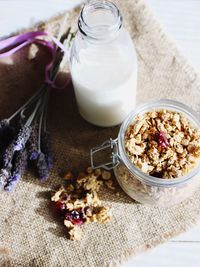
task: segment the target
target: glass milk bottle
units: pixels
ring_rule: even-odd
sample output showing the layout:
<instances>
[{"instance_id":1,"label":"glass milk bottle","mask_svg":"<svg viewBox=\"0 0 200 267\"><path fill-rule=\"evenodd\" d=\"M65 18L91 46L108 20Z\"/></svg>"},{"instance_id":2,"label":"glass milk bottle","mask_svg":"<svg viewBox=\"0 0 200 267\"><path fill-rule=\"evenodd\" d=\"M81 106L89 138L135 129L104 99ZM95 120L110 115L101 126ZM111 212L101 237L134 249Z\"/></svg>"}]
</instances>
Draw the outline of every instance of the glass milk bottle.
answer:
<instances>
[{"instance_id":1,"label":"glass milk bottle","mask_svg":"<svg viewBox=\"0 0 200 267\"><path fill-rule=\"evenodd\" d=\"M137 81L137 61L135 49L133 43L129 34L123 26L123 20L120 12L116 5L108 1L91 1L83 7L78 20L78 30L71 49L70 61L71 65L71 72L72 80L75 91L76 99L80 113L85 120L95 125L106 127L112 126L120 124L135 106Z\"/></svg>"}]
</instances>

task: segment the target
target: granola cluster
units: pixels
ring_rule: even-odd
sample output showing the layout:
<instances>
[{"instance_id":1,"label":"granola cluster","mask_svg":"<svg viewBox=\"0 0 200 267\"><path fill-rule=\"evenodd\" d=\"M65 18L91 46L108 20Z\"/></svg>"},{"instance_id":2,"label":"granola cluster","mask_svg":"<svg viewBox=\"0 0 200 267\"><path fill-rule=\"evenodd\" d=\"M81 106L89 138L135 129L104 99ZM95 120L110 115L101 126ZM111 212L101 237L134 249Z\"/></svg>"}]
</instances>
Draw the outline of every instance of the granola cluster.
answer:
<instances>
[{"instance_id":1,"label":"granola cluster","mask_svg":"<svg viewBox=\"0 0 200 267\"><path fill-rule=\"evenodd\" d=\"M83 173L79 173L76 179L71 172L67 173L64 178L66 184L57 191L52 194L51 200L55 203L56 207L60 214L64 219L64 224L68 230L69 238L72 240L80 240L82 233L81 225L95 222L100 223L105 223L110 221L111 217L109 213L109 207L103 206L97 194L102 186L105 185L109 188L114 190L115 189L111 174L110 172L106 171L102 171L98 169L94 171L90 167Z\"/></svg>"},{"instance_id":2,"label":"granola cluster","mask_svg":"<svg viewBox=\"0 0 200 267\"><path fill-rule=\"evenodd\" d=\"M129 125L125 135L125 145L126 151L132 163L143 171L143 172L155 177L168 179L180 177L190 172L197 164L200 158L200 129L195 128L186 117L184 114L169 110L161 109L163 110L156 110L144 113L143 115L138 115L134 123Z\"/></svg>"}]
</instances>

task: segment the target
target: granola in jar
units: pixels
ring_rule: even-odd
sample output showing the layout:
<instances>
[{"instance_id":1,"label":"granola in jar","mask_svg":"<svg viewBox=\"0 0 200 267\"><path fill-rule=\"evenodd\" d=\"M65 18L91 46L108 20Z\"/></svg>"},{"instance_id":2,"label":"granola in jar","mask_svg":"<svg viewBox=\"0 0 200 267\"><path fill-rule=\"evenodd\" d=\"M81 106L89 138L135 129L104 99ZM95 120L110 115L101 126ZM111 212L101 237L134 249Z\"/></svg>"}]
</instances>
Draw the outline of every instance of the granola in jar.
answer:
<instances>
[{"instance_id":1,"label":"granola in jar","mask_svg":"<svg viewBox=\"0 0 200 267\"><path fill-rule=\"evenodd\" d=\"M129 114L121 126L117 138L105 141L100 145L91 149L91 165L93 169L101 167L108 170L113 169L116 179L123 190L133 199L144 204L149 204L166 207L180 202L191 196L200 186L200 122L199 115L189 107L177 101L165 99L161 99L144 104ZM105 152L109 147L110 151L110 160L106 162L104 161L99 164L95 161L97 153Z\"/></svg>"},{"instance_id":2,"label":"granola in jar","mask_svg":"<svg viewBox=\"0 0 200 267\"><path fill-rule=\"evenodd\" d=\"M178 203L187 198L199 187L200 183L200 123L197 115L191 109L179 102L168 100L160 100L144 105L129 116L120 128L118 139L118 143L120 159L119 165L114 168L115 175L120 185L125 192L135 200L145 204L151 204L161 206L169 206Z\"/></svg>"}]
</instances>

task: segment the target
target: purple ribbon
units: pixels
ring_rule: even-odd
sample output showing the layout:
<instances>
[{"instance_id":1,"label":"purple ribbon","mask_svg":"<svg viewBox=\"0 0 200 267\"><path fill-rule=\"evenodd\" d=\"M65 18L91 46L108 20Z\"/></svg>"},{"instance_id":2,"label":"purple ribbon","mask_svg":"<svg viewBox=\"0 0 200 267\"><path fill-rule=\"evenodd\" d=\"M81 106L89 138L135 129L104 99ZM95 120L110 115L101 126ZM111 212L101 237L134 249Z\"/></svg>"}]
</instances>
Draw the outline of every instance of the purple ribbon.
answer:
<instances>
[{"instance_id":1,"label":"purple ribbon","mask_svg":"<svg viewBox=\"0 0 200 267\"><path fill-rule=\"evenodd\" d=\"M45 32L37 31L35 32L29 32L19 35L15 36L2 40L0 40L0 59L3 58L7 57L12 55L24 47L32 43L36 43L41 45L45 47L49 51L51 55L51 59L49 63L46 65L45 70L45 82L51 86L57 88L59 88L55 85L55 81L51 80L50 75L50 71L52 67L53 63L56 53L56 47L52 42L40 39L37 38L43 36L47 36L49 35ZM63 51L66 51L65 47L55 38L51 37L55 44L60 47ZM68 79L65 85L64 84L61 88L65 87L69 81L69 79ZM3 50L6 49L6 52L1 53L1 50Z\"/></svg>"}]
</instances>

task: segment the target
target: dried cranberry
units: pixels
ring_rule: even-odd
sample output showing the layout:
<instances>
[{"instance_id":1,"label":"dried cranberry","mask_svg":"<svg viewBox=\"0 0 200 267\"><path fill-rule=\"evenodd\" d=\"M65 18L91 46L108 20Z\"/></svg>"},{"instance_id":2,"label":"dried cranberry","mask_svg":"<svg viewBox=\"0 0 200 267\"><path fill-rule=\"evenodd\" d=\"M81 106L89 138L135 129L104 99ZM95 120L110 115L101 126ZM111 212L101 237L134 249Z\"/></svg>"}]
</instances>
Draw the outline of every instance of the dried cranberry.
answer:
<instances>
[{"instance_id":1,"label":"dried cranberry","mask_svg":"<svg viewBox=\"0 0 200 267\"><path fill-rule=\"evenodd\" d=\"M67 212L65 216L67 220L68 220L74 224L75 225L81 225L85 222L84 221L83 217L82 212L81 212L74 210L70 212Z\"/></svg>"},{"instance_id":2,"label":"dried cranberry","mask_svg":"<svg viewBox=\"0 0 200 267\"><path fill-rule=\"evenodd\" d=\"M77 220L80 219L80 215L78 211L75 210L71 212L71 215L73 220Z\"/></svg>"},{"instance_id":3,"label":"dried cranberry","mask_svg":"<svg viewBox=\"0 0 200 267\"><path fill-rule=\"evenodd\" d=\"M165 133L161 131L160 131L156 133L155 136L156 140L158 143L158 145L162 148L166 148L168 145L169 147L169 143Z\"/></svg>"}]
</instances>

